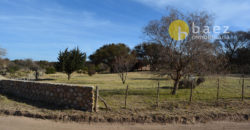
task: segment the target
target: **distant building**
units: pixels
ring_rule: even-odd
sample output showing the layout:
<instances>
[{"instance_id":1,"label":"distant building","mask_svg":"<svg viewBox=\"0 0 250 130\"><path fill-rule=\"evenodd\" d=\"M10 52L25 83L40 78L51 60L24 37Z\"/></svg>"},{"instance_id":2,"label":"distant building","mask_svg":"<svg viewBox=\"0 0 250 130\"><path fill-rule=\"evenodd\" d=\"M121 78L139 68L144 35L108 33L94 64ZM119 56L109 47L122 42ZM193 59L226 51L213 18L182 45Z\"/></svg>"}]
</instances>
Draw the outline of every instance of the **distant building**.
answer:
<instances>
[{"instance_id":1,"label":"distant building","mask_svg":"<svg viewBox=\"0 0 250 130\"><path fill-rule=\"evenodd\" d=\"M138 71L150 71L150 65L146 65L146 66L141 67L136 70Z\"/></svg>"}]
</instances>

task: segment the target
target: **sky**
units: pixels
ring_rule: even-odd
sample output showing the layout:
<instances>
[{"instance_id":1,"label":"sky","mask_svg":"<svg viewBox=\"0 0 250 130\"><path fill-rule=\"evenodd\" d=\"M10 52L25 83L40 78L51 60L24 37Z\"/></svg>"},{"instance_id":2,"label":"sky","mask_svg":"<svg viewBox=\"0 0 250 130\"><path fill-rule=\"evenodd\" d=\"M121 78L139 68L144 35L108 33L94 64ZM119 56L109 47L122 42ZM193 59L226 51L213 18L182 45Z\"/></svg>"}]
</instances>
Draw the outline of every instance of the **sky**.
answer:
<instances>
[{"instance_id":1,"label":"sky","mask_svg":"<svg viewBox=\"0 0 250 130\"><path fill-rule=\"evenodd\" d=\"M146 40L143 29L151 20L157 20L168 13L167 12L166 7L171 7L179 9L185 12L202 11L204 10L215 15L215 25L224 26L229 26L231 30L242 30L246 31L250 30L250 0L0 0L0 48L6 49L7 53L5 57L12 60L17 59L25 59L30 58L34 60L41 60L56 61L59 51L68 48L72 49L78 46L82 51L87 53L88 56L94 52L97 49L105 44L114 43L125 43L131 48L140 43Z\"/></svg>"}]
</instances>

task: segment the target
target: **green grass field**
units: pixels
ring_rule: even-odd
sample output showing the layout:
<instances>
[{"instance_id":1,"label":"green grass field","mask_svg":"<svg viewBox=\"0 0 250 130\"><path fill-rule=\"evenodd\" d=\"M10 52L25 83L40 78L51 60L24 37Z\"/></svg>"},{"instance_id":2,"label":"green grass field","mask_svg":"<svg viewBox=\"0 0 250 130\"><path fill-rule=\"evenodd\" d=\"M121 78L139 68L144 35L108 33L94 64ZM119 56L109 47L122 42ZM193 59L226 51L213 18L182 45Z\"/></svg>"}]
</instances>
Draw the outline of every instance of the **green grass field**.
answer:
<instances>
[{"instance_id":1,"label":"green grass field","mask_svg":"<svg viewBox=\"0 0 250 130\"><path fill-rule=\"evenodd\" d=\"M75 73L72 75L72 79L68 81L66 74L59 73L55 74L47 75L42 76L41 79L48 79L42 82L51 82L72 84L76 84L84 86L99 86L100 90L100 95L107 101L108 105L115 109L121 109L124 105L124 97L126 86L127 83L129 85L128 108L132 109L151 109L156 103L157 83L160 82L160 104L164 105L166 103L170 101L173 102L184 101L188 102L190 93L190 89L179 89L176 95L171 95L170 92L174 82L166 77L160 77L157 75L147 72L132 72L128 74L128 78L126 84L123 85L118 75L119 74L98 74L91 76L91 77L85 74L79 74ZM212 102L216 101L217 89L217 79L220 78L220 100L240 100L241 98L242 78L235 76L219 76L210 76L206 77L206 81L193 90L193 101L206 102ZM250 97L250 78L245 78L245 97L247 101ZM101 107L103 107L102 103L99 103Z\"/></svg>"}]
</instances>

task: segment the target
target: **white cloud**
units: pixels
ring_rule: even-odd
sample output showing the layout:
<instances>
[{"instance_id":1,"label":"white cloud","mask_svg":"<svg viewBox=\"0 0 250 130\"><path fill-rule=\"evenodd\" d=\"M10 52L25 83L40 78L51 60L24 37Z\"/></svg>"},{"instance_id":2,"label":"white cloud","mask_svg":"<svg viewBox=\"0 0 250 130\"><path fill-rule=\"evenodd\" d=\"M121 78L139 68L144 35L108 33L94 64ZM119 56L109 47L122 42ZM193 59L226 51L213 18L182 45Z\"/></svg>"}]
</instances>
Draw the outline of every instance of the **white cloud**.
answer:
<instances>
[{"instance_id":1,"label":"white cloud","mask_svg":"<svg viewBox=\"0 0 250 130\"><path fill-rule=\"evenodd\" d=\"M250 28L250 23L249 25L250 17L249 13L250 11L250 1L248 0L132 0L148 6L157 10L161 9L159 10L161 11L163 10L168 6L183 9L187 11L207 10L208 11L214 13L216 16L216 21L215 19L216 24L221 25L225 25L234 26L239 28L244 29Z\"/></svg>"}]
</instances>

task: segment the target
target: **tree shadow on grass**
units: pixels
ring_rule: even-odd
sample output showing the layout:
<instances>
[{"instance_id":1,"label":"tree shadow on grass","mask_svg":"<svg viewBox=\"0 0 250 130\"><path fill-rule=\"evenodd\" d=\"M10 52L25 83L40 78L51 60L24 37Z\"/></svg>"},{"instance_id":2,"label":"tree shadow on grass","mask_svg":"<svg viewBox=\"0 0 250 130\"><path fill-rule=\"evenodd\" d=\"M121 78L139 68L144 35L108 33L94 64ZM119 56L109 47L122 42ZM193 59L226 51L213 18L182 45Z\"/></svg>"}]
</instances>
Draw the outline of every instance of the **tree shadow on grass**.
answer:
<instances>
[{"instance_id":1,"label":"tree shadow on grass","mask_svg":"<svg viewBox=\"0 0 250 130\"><path fill-rule=\"evenodd\" d=\"M52 81L56 79L46 78L44 79L38 79L33 81Z\"/></svg>"},{"instance_id":2,"label":"tree shadow on grass","mask_svg":"<svg viewBox=\"0 0 250 130\"><path fill-rule=\"evenodd\" d=\"M130 95L134 95L149 96L156 95L157 91L157 87L153 88L147 88L139 89L141 88L135 89L136 88L130 89L128 90L128 94ZM100 95L106 97L106 96L121 95L125 95L126 90L124 89L116 89L114 90L99 90ZM164 86L160 87L160 89L172 89L172 87L170 86Z\"/></svg>"},{"instance_id":3,"label":"tree shadow on grass","mask_svg":"<svg viewBox=\"0 0 250 130\"><path fill-rule=\"evenodd\" d=\"M242 101L242 99L241 94L240 96L226 97L219 97L219 100L223 100L221 101L225 100L229 100L238 101ZM244 96L244 100L249 100L250 98L249 96Z\"/></svg>"},{"instance_id":4,"label":"tree shadow on grass","mask_svg":"<svg viewBox=\"0 0 250 130\"><path fill-rule=\"evenodd\" d=\"M47 78L43 79L36 79L38 80L34 79L30 79L24 78L18 78L20 79L15 79L17 80L30 81L52 81L56 79Z\"/></svg>"},{"instance_id":5,"label":"tree shadow on grass","mask_svg":"<svg viewBox=\"0 0 250 130\"><path fill-rule=\"evenodd\" d=\"M168 80L170 79L162 78L129 78L132 80L152 80L157 81L160 80L158 81L164 80Z\"/></svg>"},{"instance_id":6,"label":"tree shadow on grass","mask_svg":"<svg viewBox=\"0 0 250 130\"><path fill-rule=\"evenodd\" d=\"M243 99L250 100L250 97L243 97L245 98ZM240 97L240 99L241 99L241 98Z\"/></svg>"},{"instance_id":7,"label":"tree shadow on grass","mask_svg":"<svg viewBox=\"0 0 250 130\"><path fill-rule=\"evenodd\" d=\"M172 89L174 87L170 86L163 86L159 88L163 89Z\"/></svg>"},{"instance_id":8,"label":"tree shadow on grass","mask_svg":"<svg viewBox=\"0 0 250 130\"><path fill-rule=\"evenodd\" d=\"M128 92L129 95L143 95L141 96L145 95L143 96L150 95L155 95L156 91L156 89L149 88L145 88L143 89L129 89ZM121 95L125 95L125 91L127 90L123 89L118 89L116 90L101 90L99 91L100 95L105 97L106 96Z\"/></svg>"}]
</instances>

